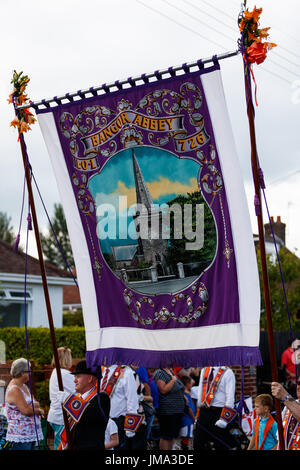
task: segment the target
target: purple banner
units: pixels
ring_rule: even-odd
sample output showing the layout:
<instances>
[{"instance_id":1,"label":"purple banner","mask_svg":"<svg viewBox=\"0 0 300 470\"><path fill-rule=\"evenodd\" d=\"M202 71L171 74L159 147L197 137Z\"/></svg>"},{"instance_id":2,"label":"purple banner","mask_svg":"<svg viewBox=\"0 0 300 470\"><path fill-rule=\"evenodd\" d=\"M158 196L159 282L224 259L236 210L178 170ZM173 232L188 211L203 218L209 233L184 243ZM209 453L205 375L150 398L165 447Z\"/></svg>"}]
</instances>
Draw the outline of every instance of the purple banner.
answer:
<instances>
[{"instance_id":1,"label":"purple banner","mask_svg":"<svg viewBox=\"0 0 300 470\"><path fill-rule=\"evenodd\" d=\"M108 360L125 363L131 362L136 351L141 351L138 363L148 363L152 351L157 365L160 352L165 364L182 353L188 363L195 365L196 353L202 350L202 357L209 361L207 351L219 348L230 352L225 356L229 362L231 344L225 346L220 339L223 333L212 330L211 347L203 347L199 335L199 344L195 344L198 328L240 324L241 317L236 256L227 192L229 188L225 185L217 142L201 77L207 74L219 73L218 66L96 96L38 111L39 116L51 112L54 118L57 135L70 185L89 254L86 267L92 274L93 284L88 286L79 283L82 298L95 297L97 324L89 342L87 334L87 356L91 362L103 363ZM168 331L176 336L176 330L186 330L193 344L183 346L172 339L162 345L161 332ZM245 345L247 361L257 362L257 347L253 347L253 357L249 352L249 345L239 339L234 345L232 357L238 357ZM123 330L128 339L127 345L120 346L119 332ZM72 216L64 203L68 227L72 225ZM71 243L76 245L76 227L70 230ZM77 268L83 278L85 269L81 260ZM141 332L140 338L136 340L137 330ZM150 331L158 333L157 339L152 335ZM87 320L91 312L84 311Z\"/></svg>"}]
</instances>

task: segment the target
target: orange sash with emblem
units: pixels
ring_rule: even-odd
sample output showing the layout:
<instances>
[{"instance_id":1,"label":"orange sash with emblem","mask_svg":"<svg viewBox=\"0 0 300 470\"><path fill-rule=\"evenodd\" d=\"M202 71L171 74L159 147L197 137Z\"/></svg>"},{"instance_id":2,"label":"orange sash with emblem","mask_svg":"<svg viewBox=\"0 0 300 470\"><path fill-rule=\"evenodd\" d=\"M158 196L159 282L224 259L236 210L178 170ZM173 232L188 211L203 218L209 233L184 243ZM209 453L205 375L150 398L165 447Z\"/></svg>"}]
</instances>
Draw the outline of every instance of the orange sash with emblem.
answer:
<instances>
[{"instance_id":1,"label":"orange sash with emblem","mask_svg":"<svg viewBox=\"0 0 300 470\"><path fill-rule=\"evenodd\" d=\"M63 405L64 409L68 412L68 418L70 433L74 427L81 417L84 411L92 399L97 393L97 387L94 387L86 399L84 401L80 396L80 394L70 395L65 401ZM68 446L66 429L64 427L61 433L61 441L59 445L57 450L66 450ZM75 414L78 410L77 405L77 401L80 407L80 402L83 409L82 413L76 417ZM68 406L64 406L67 404L68 402ZM74 408L74 403L76 405Z\"/></svg>"},{"instance_id":2,"label":"orange sash with emblem","mask_svg":"<svg viewBox=\"0 0 300 470\"><path fill-rule=\"evenodd\" d=\"M121 375L121 372L122 366L118 365L108 381L104 389L102 390L110 396L112 393Z\"/></svg>"},{"instance_id":3,"label":"orange sash with emblem","mask_svg":"<svg viewBox=\"0 0 300 470\"><path fill-rule=\"evenodd\" d=\"M211 367L206 367L204 373L202 391L201 405L203 405L209 407L216 391L218 387L220 380L227 368L223 367L219 368L219 369L212 382L208 390L208 379Z\"/></svg>"},{"instance_id":4,"label":"orange sash with emblem","mask_svg":"<svg viewBox=\"0 0 300 470\"><path fill-rule=\"evenodd\" d=\"M283 419L283 428L284 438L285 450L300 450L300 424L294 420L292 419L292 415L289 410L286 409Z\"/></svg>"}]
</instances>

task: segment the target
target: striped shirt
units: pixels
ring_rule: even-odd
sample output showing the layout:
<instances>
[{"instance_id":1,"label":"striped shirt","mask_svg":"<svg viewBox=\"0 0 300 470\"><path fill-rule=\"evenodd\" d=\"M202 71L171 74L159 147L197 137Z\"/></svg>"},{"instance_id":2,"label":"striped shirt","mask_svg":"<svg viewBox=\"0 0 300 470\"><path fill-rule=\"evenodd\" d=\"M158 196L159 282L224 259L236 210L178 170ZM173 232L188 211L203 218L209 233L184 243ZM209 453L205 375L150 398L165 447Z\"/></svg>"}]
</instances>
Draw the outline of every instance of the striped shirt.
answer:
<instances>
[{"instance_id":1,"label":"striped shirt","mask_svg":"<svg viewBox=\"0 0 300 470\"><path fill-rule=\"evenodd\" d=\"M184 390L184 385L178 378L172 388L168 393L164 394L159 393L159 401L158 414L170 414L183 413L185 407ZM154 379L157 384L157 380L161 380L167 384L171 379L171 375L162 369L158 369L154 374Z\"/></svg>"}]
</instances>

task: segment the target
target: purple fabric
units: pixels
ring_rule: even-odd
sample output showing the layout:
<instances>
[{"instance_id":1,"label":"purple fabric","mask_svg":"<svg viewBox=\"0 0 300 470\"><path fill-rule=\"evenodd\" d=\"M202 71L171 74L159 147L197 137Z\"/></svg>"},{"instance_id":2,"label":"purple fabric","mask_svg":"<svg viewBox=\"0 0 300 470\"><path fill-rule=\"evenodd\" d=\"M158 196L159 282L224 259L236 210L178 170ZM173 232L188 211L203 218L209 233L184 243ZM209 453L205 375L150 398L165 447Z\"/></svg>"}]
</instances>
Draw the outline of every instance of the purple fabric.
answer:
<instances>
[{"instance_id":1,"label":"purple fabric","mask_svg":"<svg viewBox=\"0 0 300 470\"><path fill-rule=\"evenodd\" d=\"M157 368L177 366L181 366L185 368L192 367L204 367L211 363L215 366L221 366L225 364L229 366L240 365L250 365L254 363L262 366L262 362L259 350L255 347L225 347L223 348L217 348L202 350L193 349L184 351L152 351L117 348L101 349L94 351L87 351L86 356L87 363L92 367L99 363L108 365L117 363L141 365L147 368Z\"/></svg>"}]
</instances>

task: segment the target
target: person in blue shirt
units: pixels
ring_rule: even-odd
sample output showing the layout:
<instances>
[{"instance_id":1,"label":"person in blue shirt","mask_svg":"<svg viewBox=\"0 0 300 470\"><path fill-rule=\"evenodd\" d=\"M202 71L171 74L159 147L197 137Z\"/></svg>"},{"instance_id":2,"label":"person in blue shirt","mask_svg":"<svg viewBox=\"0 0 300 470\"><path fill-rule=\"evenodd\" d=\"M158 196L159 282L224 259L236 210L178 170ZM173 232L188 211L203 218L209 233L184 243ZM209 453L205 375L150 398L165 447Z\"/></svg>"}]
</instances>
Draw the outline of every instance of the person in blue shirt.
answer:
<instances>
[{"instance_id":1,"label":"person in blue shirt","mask_svg":"<svg viewBox=\"0 0 300 470\"><path fill-rule=\"evenodd\" d=\"M150 439L151 430L155 417L155 413L158 407L158 390L155 382L149 370L142 366L140 366L135 370L139 377L140 382L147 388L145 390L147 395L152 397L152 403L147 403L149 405L145 411L145 414L147 426L147 430L146 439ZM152 411L149 415L149 413L152 407Z\"/></svg>"},{"instance_id":2,"label":"person in blue shirt","mask_svg":"<svg viewBox=\"0 0 300 470\"><path fill-rule=\"evenodd\" d=\"M272 416L271 411L273 407L273 399L271 395L265 394L261 394L256 397L254 404L255 411L257 416L254 422L253 429L250 441L247 450L277 450L277 433L278 427L276 422Z\"/></svg>"},{"instance_id":3,"label":"person in blue shirt","mask_svg":"<svg viewBox=\"0 0 300 470\"><path fill-rule=\"evenodd\" d=\"M158 409L159 403L159 394L157 386L152 374L155 370L156 369L147 369L148 378L148 382L150 387L151 393L153 400L153 405L156 411Z\"/></svg>"},{"instance_id":4,"label":"person in blue shirt","mask_svg":"<svg viewBox=\"0 0 300 470\"><path fill-rule=\"evenodd\" d=\"M181 427L179 435L181 440L181 450L191 450L193 442L193 429L196 416L196 411L194 403L191 396L191 389L194 384L193 378L187 375L188 376L182 376L180 379L185 386L184 395L186 402L185 410L182 418Z\"/></svg>"}]
</instances>

